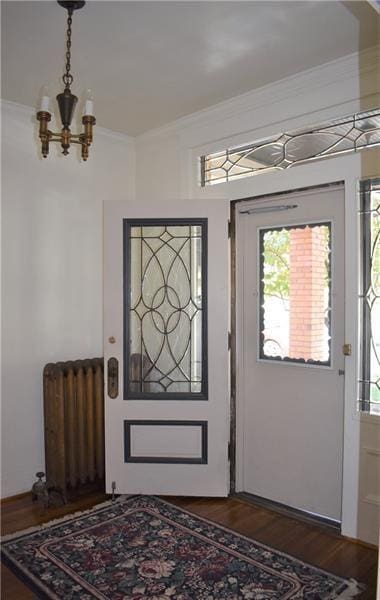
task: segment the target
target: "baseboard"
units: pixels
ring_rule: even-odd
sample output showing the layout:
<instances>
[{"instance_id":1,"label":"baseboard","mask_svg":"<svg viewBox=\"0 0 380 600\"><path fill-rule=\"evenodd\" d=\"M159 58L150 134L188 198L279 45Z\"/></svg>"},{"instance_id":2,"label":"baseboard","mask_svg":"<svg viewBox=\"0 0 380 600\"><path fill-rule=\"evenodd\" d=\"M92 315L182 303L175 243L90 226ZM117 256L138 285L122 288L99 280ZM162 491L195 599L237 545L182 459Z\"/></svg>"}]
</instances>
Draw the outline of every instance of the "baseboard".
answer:
<instances>
[{"instance_id":1,"label":"baseboard","mask_svg":"<svg viewBox=\"0 0 380 600\"><path fill-rule=\"evenodd\" d=\"M77 487L72 489L68 487L67 494L67 500L70 501L89 495L97 491L105 493L104 486L105 488L104 479L103 479L90 483L82 484ZM29 496L32 497L32 491L31 490L14 495L0 498L0 506L9 503L20 500Z\"/></svg>"},{"instance_id":2,"label":"baseboard","mask_svg":"<svg viewBox=\"0 0 380 600\"><path fill-rule=\"evenodd\" d=\"M359 539L350 537L343 535L342 536L343 539L366 548L377 551L380 549L377 545L366 542ZM380 571L379 573L379 578L380 576Z\"/></svg>"},{"instance_id":3,"label":"baseboard","mask_svg":"<svg viewBox=\"0 0 380 600\"><path fill-rule=\"evenodd\" d=\"M31 495L31 491L27 491L18 494L1 498L0 499L0 505L16 501Z\"/></svg>"},{"instance_id":4,"label":"baseboard","mask_svg":"<svg viewBox=\"0 0 380 600\"><path fill-rule=\"evenodd\" d=\"M324 527L339 534L341 530L341 523L338 521L301 510L290 507L281 503L245 492L239 492L234 495L238 497L258 506L277 512L287 517L293 518Z\"/></svg>"}]
</instances>

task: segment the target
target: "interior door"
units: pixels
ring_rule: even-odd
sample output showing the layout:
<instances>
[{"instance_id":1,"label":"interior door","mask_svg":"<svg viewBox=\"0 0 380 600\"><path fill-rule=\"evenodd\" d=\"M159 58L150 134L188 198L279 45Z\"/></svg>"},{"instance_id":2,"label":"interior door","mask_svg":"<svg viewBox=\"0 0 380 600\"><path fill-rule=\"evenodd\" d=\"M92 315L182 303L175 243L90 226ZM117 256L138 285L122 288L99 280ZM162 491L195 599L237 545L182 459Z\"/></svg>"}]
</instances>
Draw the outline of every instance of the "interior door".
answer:
<instances>
[{"instance_id":1,"label":"interior door","mask_svg":"<svg viewBox=\"0 0 380 600\"><path fill-rule=\"evenodd\" d=\"M248 493L337 521L341 520L344 366L342 347L344 343L344 191L342 185L322 188L237 204L237 244L239 280L241 349L239 363L241 376L238 380L238 403L240 463L240 488Z\"/></svg>"},{"instance_id":2,"label":"interior door","mask_svg":"<svg viewBox=\"0 0 380 600\"><path fill-rule=\"evenodd\" d=\"M229 428L228 268L227 204L223 201L170 201L163 203L152 200L131 203L113 201L105 203L104 328L106 479L106 492L181 495L227 496L229 489L228 450Z\"/></svg>"}]
</instances>

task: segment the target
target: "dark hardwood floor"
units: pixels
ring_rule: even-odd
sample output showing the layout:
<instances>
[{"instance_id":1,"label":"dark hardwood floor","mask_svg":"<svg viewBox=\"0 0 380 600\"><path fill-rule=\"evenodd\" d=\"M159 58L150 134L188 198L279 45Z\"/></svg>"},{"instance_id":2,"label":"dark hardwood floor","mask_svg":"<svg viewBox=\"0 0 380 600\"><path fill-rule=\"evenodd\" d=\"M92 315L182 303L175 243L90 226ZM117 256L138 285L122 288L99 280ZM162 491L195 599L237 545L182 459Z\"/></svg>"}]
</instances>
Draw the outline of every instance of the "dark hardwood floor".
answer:
<instances>
[{"instance_id":1,"label":"dark hardwood floor","mask_svg":"<svg viewBox=\"0 0 380 600\"><path fill-rule=\"evenodd\" d=\"M218 499L176 498L165 498L168 500L199 515L226 526L243 534L343 577L354 578L367 585L366 591L358 597L362 600L376 600L377 551L373 548L346 540L336 533L320 526L300 521L252 504L241 498ZM63 507L57 507L44 510L27 496L2 503L2 535L41 524L69 513L87 509L105 499L104 494L97 493L79 499ZM6 567L2 567L1 599L6 600L30 600L36 598Z\"/></svg>"}]
</instances>

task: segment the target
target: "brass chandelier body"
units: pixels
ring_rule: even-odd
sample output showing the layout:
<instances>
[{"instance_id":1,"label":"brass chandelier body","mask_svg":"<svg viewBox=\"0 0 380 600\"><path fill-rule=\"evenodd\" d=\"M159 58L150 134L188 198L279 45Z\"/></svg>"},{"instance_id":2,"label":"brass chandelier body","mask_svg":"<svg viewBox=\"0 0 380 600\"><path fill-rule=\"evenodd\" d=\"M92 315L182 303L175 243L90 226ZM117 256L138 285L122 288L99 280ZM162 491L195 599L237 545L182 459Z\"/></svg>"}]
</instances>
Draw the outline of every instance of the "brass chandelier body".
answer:
<instances>
[{"instance_id":1,"label":"brass chandelier body","mask_svg":"<svg viewBox=\"0 0 380 600\"><path fill-rule=\"evenodd\" d=\"M46 158L49 152L49 146L50 142L57 142L61 144L63 154L68 156L70 146L72 143L81 145L81 155L83 160L86 161L89 154L89 148L93 140L93 127L97 121L92 114L86 114L92 112L92 102L86 104L85 113L82 118L82 123L84 126L84 131L79 134L73 134L70 128L75 109L78 99L71 91L70 87L73 82L73 77L71 73L71 51L72 17L74 10L80 9L85 5L85 1L62 1L58 0L58 4L62 6L66 9L68 14L67 19L66 65L64 74L62 78L65 87L63 92L57 95L57 99L62 123L63 126L61 132L53 132L49 130L48 124L51 120L51 114L44 106L37 113L37 118L40 124L39 129L39 137L41 141L42 156Z\"/></svg>"}]
</instances>

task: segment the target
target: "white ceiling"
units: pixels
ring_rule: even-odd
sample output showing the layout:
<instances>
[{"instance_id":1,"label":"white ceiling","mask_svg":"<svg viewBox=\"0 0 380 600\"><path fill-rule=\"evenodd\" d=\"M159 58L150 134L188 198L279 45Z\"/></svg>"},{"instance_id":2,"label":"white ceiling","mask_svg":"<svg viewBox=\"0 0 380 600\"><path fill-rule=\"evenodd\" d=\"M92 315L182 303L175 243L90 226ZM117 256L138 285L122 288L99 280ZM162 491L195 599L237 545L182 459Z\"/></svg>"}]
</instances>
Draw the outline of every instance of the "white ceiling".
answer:
<instances>
[{"instance_id":1,"label":"white ceiling","mask_svg":"<svg viewBox=\"0 0 380 600\"><path fill-rule=\"evenodd\" d=\"M98 125L133 136L219 102L290 75L343 56L376 43L377 14L368 2L313 1L178 1L102 1L88 0L85 7L73 15L72 70L75 82L71 90L82 99L85 88L92 88L95 99L95 111ZM63 71L66 11L51 0L25 1L2 1L2 98L35 107L42 84L48 84L53 95L60 91L60 78Z\"/></svg>"}]
</instances>

